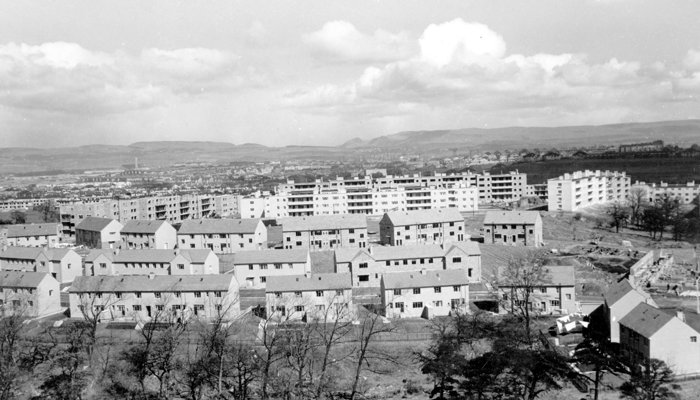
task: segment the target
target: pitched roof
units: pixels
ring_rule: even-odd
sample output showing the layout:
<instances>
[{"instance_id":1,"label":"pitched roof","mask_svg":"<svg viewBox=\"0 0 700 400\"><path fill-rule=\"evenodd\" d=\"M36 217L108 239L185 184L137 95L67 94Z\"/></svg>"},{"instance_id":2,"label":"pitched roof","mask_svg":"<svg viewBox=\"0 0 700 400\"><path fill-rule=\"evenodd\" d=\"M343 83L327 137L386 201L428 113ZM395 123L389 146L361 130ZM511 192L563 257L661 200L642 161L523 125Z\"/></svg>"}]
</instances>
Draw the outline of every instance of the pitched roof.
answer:
<instances>
[{"instance_id":1,"label":"pitched roof","mask_svg":"<svg viewBox=\"0 0 700 400\"><path fill-rule=\"evenodd\" d=\"M57 223L47 223L43 224L31 224L11 225L7 227L7 238L35 236L58 235L58 231L59 231Z\"/></svg>"},{"instance_id":2,"label":"pitched roof","mask_svg":"<svg viewBox=\"0 0 700 400\"><path fill-rule=\"evenodd\" d=\"M227 291L233 278L231 275L123 275L121 276L80 276L76 277L70 287L69 292L130 292L134 291L147 292L192 291Z\"/></svg>"},{"instance_id":3,"label":"pitched roof","mask_svg":"<svg viewBox=\"0 0 700 400\"><path fill-rule=\"evenodd\" d=\"M268 276L266 284L266 292L279 292L302 291L330 290L343 289L350 289L352 286L350 273L321 273L319 274L298 275L278 276Z\"/></svg>"},{"instance_id":4,"label":"pitched roof","mask_svg":"<svg viewBox=\"0 0 700 400\"><path fill-rule=\"evenodd\" d=\"M575 276L575 269L573 265L557 266L546 265L548 266L543 266L543 270L542 279L538 282L534 283L537 285L546 286L575 286L576 281ZM503 282L500 286L510 286L507 282ZM500 269L501 275L505 267Z\"/></svg>"},{"instance_id":5,"label":"pitched roof","mask_svg":"<svg viewBox=\"0 0 700 400\"><path fill-rule=\"evenodd\" d=\"M130 220L125 224L121 230L121 233L155 233L163 224L167 224L167 222L162 220Z\"/></svg>"},{"instance_id":6,"label":"pitched roof","mask_svg":"<svg viewBox=\"0 0 700 400\"><path fill-rule=\"evenodd\" d=\"M212 250L208 249L184 249L180 251L180 255L181 254L192 263L199 264L205 263L207 259L210 255L214 254Z\"/></svg>"},{"instance_id":7,"label":"pitched roof","mask_svg":"<svg viewBox=\"0 0 700 400\"><path fill-rule=\"evenodd\" d=\"M298 231L328 230L343 229L367 229L366 215L343 214L343 215L326 215L299 217L289 217L277 219L277 222L282 225L283 232Z\"/></svg>"},{"instance_id":8,"label":"pitched roof","mask_svg":"<svg viewBox=\"0 0 700 400\"><path fill-rule=\"evenodd\" d=\"M267 263L271 264L278 263L303 263L307 261L309 254L307 250L301 249L282 249L274 250L271 249L267 250L253 250L236 252L233 256L233 264L237 265L246 264L256 264Z\"/></svg>"},{"instance_id":9,"label":"pitched roof","mask_svg":"<svg viewBox=\"0 0 700 400\"><path fill-rule=\"evenodd\" d=\"M46 255L43 248L35 247L30 247L8 246L6 250L0 253L0 258L11 259L25 259L35 260L42 254Z\"/></svg>"},{"instance_id":10,"label":"pitched roof","mask_svg":"<svg viewBox=\"0 0 700 400\"><path fill-rule=\"evenodd\" d=\"M254 233L260 223L260 219L225 219L208 219L186 220L183 221L178 231L178 234L241 234Z\"/></svg>"},{"instance_id":11,"label":"pitched roof","mask_svg":"<svg viewBox=\"0 0 700 400\"><path fill-rule=\"evenodd\" d=\"M468 240L470 241L466 241L452 242L445 246L447 251L450 251L452 247L456 247L460 249L466 253L470 255L481 255L481 251L478 243Z\"/></svg>"},{"instance_id":12,"label":"pitched roof","mask_svg":"<svg viewBox=\"0 0 700 400\"><path fill-rule=\"evenodd\" d=\"M50 248L45 251L49 260L54 261L58 261L62 260L65 256L71 252L73 252L73 250L65 248Z\"/></svg>"},{"instance_id":13,"label":"pitched roof","mask_svg":"<svg viewBox=\"0 0 700 400\"><path fill-rule=\"evenodd\" d=\"M675 317L673 316L645 303L640 303L618 322L647 338L652 336Z\"/></svg>"},{"instance_id":14,"label":"pitched roof","mask_svg":"<svg viewBox=\"0 0 700 400\"><path fill-rule=\"evenodd\" d=\"M464 271L460 269L452 270L428 270L384 273L382 277L385 289L392 289L422 287L448 286L455 285L467 285L469 281Z\"/></svg>"},{"instance_id":15,"label":"pitched roof","mask_svg":"<svg viewBox=\"0 0 700 400\"><path fill-rule=\"evenodd\" d=\"M336 273L336 254L334 250L325 250L323 251L315 251L309 253L310 257L310 270L312 274L319 273Z\"/></svg>"},{"instance_id":16,"label":"pitched roof","mask_svg":"<svg viewBox=\"0 0 700 400\"><path fill-rule=\"evenodd\" d=\"M464 218L458 210L454 208L446 208L442 209L435 209L408 211L394 211L386 213L382 220L388 218L394 226L400 226L420 224L428 224L435 223L452 222L456 221L463 222Z\"/></svg>"},{"instance_id":17,"label":"pitched roof","mask_svg":"<svg viewBox=\"0 0 700 400\"><path fill-rule=\"evenodd\" d=\"M538 218L541 218L539 212L535 211L489 211L485 214L483 225L516 224L535 224Z\"/></svg>"},{"instance_id":18,"label":"pitched roof","mask_svg":"<svg viewBox=\"0 0 700 400\"><path fill-rule=\"evenodd\" d=\"M526 257L532 249L522 246L505 246L501 244L479 244L479 248L481 253L481 257L482 277L489 279L495 279L499 269L507 265L511 260Z\"/></svg>"},{"instance_id":19,"label":"pitched roof","mask_svg":"<svg viewBox=\"0 0 700 400\"><path fill-rule=\"evenodd\" d=\"M609 287L609 289L602 295L610 308L627 294L631 292L636 292L640 295L645 298L651 297L646 293L635 289L627 279L623 279Z\"/></svg>"},{"instance_id":20,"label":"pitched roof","mask_svg":"<svg viewBox=\"0 0 700 400\"><path fill-rule=\"evenodd\" d=\"M113 262L118 263L132 263L136 262L147 263L170 263L178 253L176 250L164 249L138 249L134 250L121 250L113 256Z\"/></svg>"},{"instance_id":21,"label":"pitched roof","mask_svg":"<svg viewBox=\"0 0 700 400\"><path fill-rule=\"evenodd\" d=\"M84 262L94 262L95 259L101 255L105 255L109 260L113 260L114 256L114 251L109 249L93 249L89 251L89 252L84 258Z\"/></svg>"},{"instance_id":22,"label":"pitched roof","mask_svg":"<svg viewBox=\"0 0 700 400\"><path fill-rule=\"evenodd\" d=\"M426 244L422 245L396 246L374 246L369 248L369 253L373 259L379 261L399 259L408 259L431 258L444 256L445 250L440 245L434 244Z\"/></svg>"},{"instance_id":23,"label":"pitched roof","mask_svg":"<svg viewBox=\"0 0 700 400\"><path fill-rule=\"evenodd\" d=\"M101 232L105 228L112 222L117 222L121 226L119 222L113 219L90 216L86 216L75 228L77 230L81 230L97 232Z\"/></svg>"},{"instance_id":24,"label":"pitched roof","mask_svg":"<svg viewBox=\"0 0 700 400\"><path fill-rule=\"evenodd\" d=\"M361 252L366 252L365 250L358 248L343 247L339 247L334 250L336 263L345 263L349 262L357 256Z\"/></svg>"},{"instance_id":25,"label":"pitched roof","mask_svg":"<svg viewBox=\"0 0 700 400\"><path fill-rule=\"evenodd\" d=\"M7 287L30 288L36 288L39 284L48 274L46 273L33 272L15 271L0 271L0 287Z\"/></svg>"}]
</instances>

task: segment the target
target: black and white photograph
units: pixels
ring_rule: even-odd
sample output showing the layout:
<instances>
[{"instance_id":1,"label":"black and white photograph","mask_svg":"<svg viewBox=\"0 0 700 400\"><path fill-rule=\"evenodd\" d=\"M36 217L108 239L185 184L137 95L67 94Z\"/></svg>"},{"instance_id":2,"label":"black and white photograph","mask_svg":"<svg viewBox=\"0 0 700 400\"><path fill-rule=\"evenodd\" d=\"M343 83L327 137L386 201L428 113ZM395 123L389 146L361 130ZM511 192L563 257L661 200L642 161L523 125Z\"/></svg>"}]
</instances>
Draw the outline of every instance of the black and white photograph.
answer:
<instances>
[{"instance_id":1,"label":"black and white photograph","mask_svg":"<svg viewBox=\"0 0 700 400\"><path fill-rule=\"evenodd\" d=\"M0 0L0 400L696 400L700 397L700 0L60 0Z\"/></svg>"}]
</instances>

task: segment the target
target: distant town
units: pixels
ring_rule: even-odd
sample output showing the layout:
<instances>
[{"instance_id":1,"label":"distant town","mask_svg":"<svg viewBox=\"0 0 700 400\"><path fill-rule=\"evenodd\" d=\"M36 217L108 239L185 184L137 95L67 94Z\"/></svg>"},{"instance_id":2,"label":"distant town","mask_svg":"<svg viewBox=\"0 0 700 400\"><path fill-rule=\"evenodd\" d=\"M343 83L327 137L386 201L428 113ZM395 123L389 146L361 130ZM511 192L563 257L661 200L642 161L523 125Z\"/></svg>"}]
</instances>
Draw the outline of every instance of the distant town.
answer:
<instances>
[{"instance_id":1,"label":"distant town","mask_svg":"<svg viewBox=\"0 0 700 400\"><path fill-rule=\"evenodd\" d=\"M13 376L0 391L12 398L44 386L26 375L26 365L72 384L112 356L123 371L113 371L96 387L78 390L113 394L133 385L128 398L380 398L538 398L540 392L561 392L564 398L598 398L637 391L653 368L659 385L692 394L700 374L700 253L700 146L681 147L657 141L561 149L521 149L431 157L415 154L379 154L351 162L310 159L256 162L191 162L153 167L138 158L124 168L8 174L0 178L0 296L3 330L17 339L1 348L15 359ZM52 361L58 356L66 363L59 369Z\"/></svg>"}]
</instances>

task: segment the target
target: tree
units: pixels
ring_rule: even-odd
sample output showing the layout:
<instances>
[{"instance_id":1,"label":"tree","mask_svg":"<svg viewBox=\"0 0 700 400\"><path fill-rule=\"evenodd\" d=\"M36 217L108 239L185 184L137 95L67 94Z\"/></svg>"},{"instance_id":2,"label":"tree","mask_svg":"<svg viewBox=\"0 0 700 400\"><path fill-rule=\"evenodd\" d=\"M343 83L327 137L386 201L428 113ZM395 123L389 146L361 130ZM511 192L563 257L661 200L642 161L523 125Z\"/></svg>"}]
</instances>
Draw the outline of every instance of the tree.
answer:
<instances>
[{"instance_id":1,"label":"tree","mask_svg":"<svg viewBox=\"0 0 700 400\"><path fill-rule=\"evenodd\" d=\"M13 224L22 224L26 223L26 215L23 211L15 210L11 212L11 220Z\"/></svg>"},{"instance_id":2,"label":"tree","mask_svg":"<svg viewBox=\"0 0 700 400\"><path fill-rule=\"evenodd\" d=\"M50 201L46 201L34 207L34 210L40 213L43 222L59 222L59 211L57 207Z\"/></svg>"},{"instance_id":3,"label":"tree","mask_svg":"<svg viewBox=\"0 0 700 400\"><path fill-rule=\"evenodd\" d=\"M666 365L664 361L656 359L650 359L643 367L637 366L633 367L628 381L623 384L620 388L622 396L633 400L654 400L677 399L678 396L671 385L673 381L673 371Z\"/></svg>"},{"instance_id":4,"label":"tree","mask_svg":"<svg viewBox=\"0 0 700 400\"><path fill-rule=\"evenodd\" d=\"M642 220L642 224L644 228L650 235L652 239L657 239L657 232L659 235L659 241L662 237L665 226L665 221L662 210L657 207L651 207L643 210Z\"/></svg>"},{"instance_id":5,"label":"tree","mask_svg":"<svg viewBox=\"0 0 700 400\"><path fill-rule=\"evenodd\" d=\"M619 233L619 228L625 225L629 217L629 213L627 209L623 205L618 202L613 202L615 203L610 204L606 210L606 214L610 217L610 225L616 229L616 233Z\"/></svg>"},{"instance_id":6,"label":"tree","mask_svg":"<svg viewBox=\"0 0 700 400\"><path fill-rule=\"evenodd\" d=\"M589 337L577 347L574 355L573 360L583 365L588 366L593 369L594 375L592 378L585 374L580 375L594 384L594 400L598 400L600 384L606 372L614 375L618 375L626 370L623 363L619 358L607 338L595 338Z\"/></svg>"},{"instance_id":7,"label":"tree","mask_svg":"<svg viewBox=\"0 0 700 400\"><path fill-rule=\"evenodd\" d=\"M640 187L636 187L631 189L627 201L630 213L629 214L631 223L637 225L641 224L643 212L649 205L647 194L646 190Z\"/></svg>"},{"instance_id":8,"label":"tree","mask_svg":"<svg viewBox=\"0 0 700 400\"><path fill-rule=\"evenodd\" d=\"M355 338L356 344L353 355L354 359L354 374L352 386L348 399L353 400L359 395L359 384L362 372L365 368L373 372L378 373L385 372L384 368L386 363L392 364L396 362L395 356L389 351L383 349L375 343L376 339L383 334L395 331L395 325L387 320L379 314L365 311L364 316L360 318L359 323L355 330Z\"/></svg>"}]
</instances>

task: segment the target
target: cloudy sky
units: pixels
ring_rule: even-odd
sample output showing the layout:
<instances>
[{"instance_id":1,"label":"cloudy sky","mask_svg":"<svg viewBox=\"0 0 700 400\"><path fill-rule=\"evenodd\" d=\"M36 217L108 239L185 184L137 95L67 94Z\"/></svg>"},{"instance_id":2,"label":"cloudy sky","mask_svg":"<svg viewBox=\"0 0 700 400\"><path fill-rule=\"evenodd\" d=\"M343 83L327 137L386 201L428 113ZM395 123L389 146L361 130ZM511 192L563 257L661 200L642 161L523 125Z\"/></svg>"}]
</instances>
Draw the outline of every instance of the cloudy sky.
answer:
<instances>
[{"instance_id":1,"label":"cloudy sky","mask_svg":"<svg viewBox=\"0 0 700 400\"><path fill-rule=\"evenodd\" d=\"M151 140L205 140L272 145L305 144L336 145L355 137L369 138L405 130L513 126L550 126L700 118L700 1L692 0L446 0L442 1L394 0L194 1L90 0L30 1L0 1L0 147L19 146L53 147L95 143L122 144Z\"/></svg>"}]
</instances>

